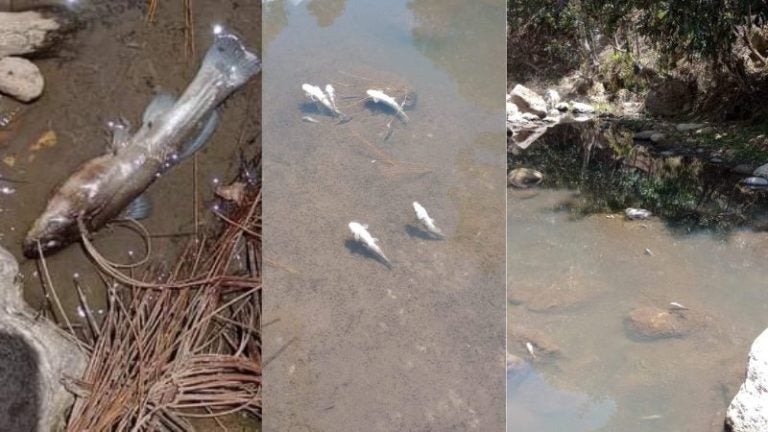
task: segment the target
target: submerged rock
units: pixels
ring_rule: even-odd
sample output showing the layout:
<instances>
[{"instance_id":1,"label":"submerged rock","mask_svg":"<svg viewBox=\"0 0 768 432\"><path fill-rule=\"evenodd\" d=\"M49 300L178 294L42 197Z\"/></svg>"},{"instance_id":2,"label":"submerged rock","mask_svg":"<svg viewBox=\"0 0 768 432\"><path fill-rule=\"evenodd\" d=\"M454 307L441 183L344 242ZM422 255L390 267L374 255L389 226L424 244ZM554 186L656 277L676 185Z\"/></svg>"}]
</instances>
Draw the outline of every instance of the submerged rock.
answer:
<instances>
[{"instance_id":1,"label":"submerged rock","mask_svg":"<svg viewBox=\"0 0 768 432\"><path fill-rule=\"evenodd\" d=\"M545 117L547 114L547 105L544 99L536 93L522 85L519 84L515 86L510 94L510 101L515 104L519 108L521 112L534 114L541 118Z\"/></svg>"},{"instance_id":2,"label":"submerged rock","mask_svg":"<svg viewBox=\"0 0 768 432\"><path fill-rule=\"evenodd\" d=\"M550 111L556 108L560 102L561 99L559 94L556 90L550 89L546 91L544 98Z\"/></svg>"},{"instance_id":3,"label":"submerged rock","mask_svg":"<svg viewBox=\"0 0 768 432\"><path fill-rule=\"evenodd\" d=\"M626 208L625 213L626 217L631 220L643 220L647 219L653 215L649 210L636 208Z\"/></svg>"},{"instance_id":4,"label":"submerged rock","mask_svg":"<svg viewBox=\"0 0 768 432\"><path fill-rule=\"evenodd\" d=\"M755 176L759 177L768 178L768 163L767 163L756 168L752 173Z\"/></svg>"},{"instance_id":5,"label":"submerged rock","mask_svg":"<svg viewBox=\"0 0 768 432\"><path fill-rule=\"evenodd\" d=\"M584 103L571 101L570 103L571 111L577 114L592 114L596 112L595 108L591 105Z\"/></svg>"},{"instance_id":6,"label":"submerged rock","mask_svg":"<svg viewBox=\"0 0 768 432\"><path fill-rule=\"evenodd\" d=\"M0 431L31 431L46 432L63 429L68 411L75 398L61 385L64 378L80 378L85 368L87 359L84 353L78 349L74 341L54 324L45 318L37 317L22 298L20 286L17 282L19 270L15 259L5 250L0 247L0 382L2 386L0 393Z\"/></svg>"},{"instance_id":7,"label":"submerged rock","mask_svg":"<svg viewBox=\"0 0 768 432\"><path fill-rule=\"evenodd\" d=\"M700 322L690 310L671 310L654 307L640 307L631 311L626 321L627 327L631 336L639 339L652 339L673 338L686 336L696 330L700 326Z\"/></svg>"},{"instance_id":8,"label":"submerged rock","mask_svg":"<svg viewBox=\"0 0 768 432\"><path fill-rule=\"evenodd\" d=\"M741 181L742 185L750 189L764 189L768 188L768 178L760 177L748 177Z\"/></svg>"},{"instance_id":9,"label":"submerged rock","mask_svg":"<svg viewBox=\"0 0 768 432\"><path fill-rule=\"evenodd\" d=\"M746 377L738 392L732 401L726 412L726 429L732 432L763 432L768 431L768 329L765 329L754 341L748 355Z\"/></svg>"},{"instance_id":10,"label":"submerged rock","mask_svg":"<svg viewBox=\"0 0 768 432\"><path fill-rule=\"evenodd\" d=\"M705 124L697 123L682 123L676 125L676 130L682 132L701 129L705 126Z\"/></svg>"},{"instance_id":11,"label":"submerged rock","mask_svg":"<svg viewBox=\"0 0 768 432\"><path fill-rule=\"evenodd\" d=\"M28 102L40 96L43 90L44 84L43 76L36 65L28 60L18 57L7 57L0 60L0 92L11 96L23 102Z\"/></svg>"},{"instance_id":12,"label":"submerged rock","mask_svg":"<svg viewBox=\"0 0 768 432\"><path fill-rule=\"evenodd\" d=\"M508 175L508 186L513 186L519 188L529 188L538 185L543 179L543 174L536 170L528 168L518 168L510 171Z\"/></svg>"},{"instance_id":13,"label":"submerged rock","mask_svg":"<svg viewBox=\"0 0 768 432\"><path fill-rule=\"evenodd\" d=\"M561 355L561 350L557 343L544 333L540 331L520 326L514 326L508 329L508 337L510 350L514 345L520 353L525 353L534 361L538 362L554 360ZM533 354L528 353L528 343L532 347Z\"/></svg>"},{"instance_id":14,"label":"submerged rock","mask_svg":"<svg viewBox=\"0 0 768 432\"><path fill-rule=\"evenodd\" d=\"M47 17L36 11L27 11L25 12L0 12L0 58L8 56L27 54L44 49L50 44L54 33L62 29L62 24L54 17ZM4 1L0 1L1 7Z\"/></svg>"},{"instance_id":15,"label":"submerged rock","mask_svg":"<svg viewBox=\"0 0 768 432\"><path fill-rule=\"evenodd\" d=\"M653 130L646 130L635 133L634 138L636 140L650 140L653 135L660 133L659 131Z\"/></svg>"}]
</instances>

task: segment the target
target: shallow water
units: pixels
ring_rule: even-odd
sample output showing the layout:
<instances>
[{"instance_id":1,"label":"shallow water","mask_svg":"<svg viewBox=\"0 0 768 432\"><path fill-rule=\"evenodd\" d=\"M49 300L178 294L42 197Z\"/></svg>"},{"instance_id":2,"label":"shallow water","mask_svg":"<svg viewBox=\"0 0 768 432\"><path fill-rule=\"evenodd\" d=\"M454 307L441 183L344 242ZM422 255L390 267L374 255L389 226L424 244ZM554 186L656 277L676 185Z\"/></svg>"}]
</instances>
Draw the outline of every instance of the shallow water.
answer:
<instances>
[{"instance_id":1,"label":"shallow water","mask_svg":"<svg viewBox=\"0 0 768 432\"><path fill-rule=\"evenodd\" d=\"M536 373L511 372L508 378L508 432L554 430L585 431L619 430L634 431L722 431L725 409L742 381L750 343L768 324L765 257L768 250L768 234L727 224L714 229L710 223L685 224L658 217L645 221L629 221L609 208L618 195L637 202L644 198L607 193L611 187L595 190L585 176L567 175L553 168L542 189L531 191L508 190L508 351L530 363ZM625 323L634 308L652 306L666 309L671 301L685 305L696 321L693 332L680 338L646 340L638 339ZM755 220L766 217L760 207L739 205L715 194L718 205L705 201L697 208L703 214L720 205ZM540 339L559 350L558 355L532 357L524 344ZM598 157L588 165L598 171L600 165L614 169L613 162ZM722 191L732 191L731 177L721 175ZM552 149L562 157L574 158L568 151ZM577 148L583 143L573 140L561 144ZM537 159L546 176L546 158ZM561 189L565 183L581 189ZM686 181L699 181L705 177L694 176ZM527 163L535 163L536 156L528 156ZM669 203L661 197L654 204Z\"/></svg>"},{"instance_id":2,"label":"shallow water","mask_svg":"<svg viewBox=\"0 0 768 432\"><path fill-rule=\"evenodd\" d=\"M265 26L264 250L267 263L264 286L270 287L264 298L265 426L271 430L498 430L503 426L504 297L503 236L504 194L504 130L501 95L504 88L504 3L496 1L314 1L306 2L272 1L264 4ZM340 110L351 119L343 124L307 102L301 90L301 83L332 84L338 93ZM362 99L367 89L383 89L399 99L412 91L417 97L406 124L389 111ZM353 240L347 226L350 221L365 223L393 263L390 270ZM418 226L410 203L418 200L447 234L446 240L429 240ZM307 115L320 123L301 121ZM463 49L483 45L485 50Z\"/></svg>"},{"instance_id":3,"label":"shallow water","mask_svg":"<svg viewBox=\"0 0 768 432\"><path fill-rule=\"evenodd\" d=\"M185 54L184 10L181 2L161 2L153 23L146 23L145 1L110 1L85 2L78 11L81 25L54 55L35 60L46 81L45 92L39 100L25 106L0 96L0 114L22 109L13 124L0 131L0 164L0 175L25 180L24 184L13 184L14 194L0 196L0 243L20 260L25 281L25 295L33 306L41 307L44 303L36 262L22 258L20 244L27 229L43 209L50 191L85 161L103 153L107 146L106 123L124 116L137 128L144 110L157 88L180 94L197 71L201 56L211 43L213 24L221 24L241 35L250 48L258 50L260 43L260 5L241 4L235 1L195 1L193 8L195 53ZM217 131L204 149L198 153L198 171L200 220L209 220L215 182L229 180L238 168L238 146L251 155L258 140L260 86L257 80L253 80L225 103ZM173 255L194 230L194 198L193 163L190 159L171 170L149 188L154 212L143 222L153 236L153 259L172 266ZM75 323L81 323L72 278L77 274L94 310L102 310L103 284L80 246L75 244L47 259L48 269L64 308ZM96 235L95 245L109 258L123 263L143 255L143 244L138 235L122 228L105 228ZM34 145L46 131L55 131L56 145L34 149Z\"/></svg>"}]
</instances>

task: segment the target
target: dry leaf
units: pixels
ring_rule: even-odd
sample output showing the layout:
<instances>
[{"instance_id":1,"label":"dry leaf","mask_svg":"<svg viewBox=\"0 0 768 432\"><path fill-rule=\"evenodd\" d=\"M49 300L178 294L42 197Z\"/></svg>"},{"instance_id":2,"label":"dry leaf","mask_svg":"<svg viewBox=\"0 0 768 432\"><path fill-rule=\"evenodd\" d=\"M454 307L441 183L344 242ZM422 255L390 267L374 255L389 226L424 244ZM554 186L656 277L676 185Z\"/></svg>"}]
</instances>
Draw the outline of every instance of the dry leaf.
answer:
<instances>
[{"instance_id":1,"label":"dry leaf","mask_svg":"<svg viewBox=\"0 0 768 432\"><path fill-rule=\"evenodd\" d=\"M57 136L54 130L49 130L42 134L38 140L30 147L30 151L37 151L43 148L52 147L57 144Z\"/></svg>"}]
</instances>

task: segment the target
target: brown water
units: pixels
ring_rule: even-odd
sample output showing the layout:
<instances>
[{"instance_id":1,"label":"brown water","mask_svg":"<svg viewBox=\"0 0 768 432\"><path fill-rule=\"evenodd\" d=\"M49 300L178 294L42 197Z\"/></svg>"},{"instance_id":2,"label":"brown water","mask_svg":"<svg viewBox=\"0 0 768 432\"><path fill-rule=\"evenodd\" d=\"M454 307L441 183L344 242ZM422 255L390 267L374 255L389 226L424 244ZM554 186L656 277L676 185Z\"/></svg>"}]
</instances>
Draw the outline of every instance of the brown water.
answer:
<instances>
[{"instance_id":1,"label":"brown water","mask_svg":"<svg viewBox=\"0 0 768 432\"><path fill-rule=\"evenodd\" d=\"M266 261L264 302L265 424L268 430L356 431L365 430L501 430L504 423L504 225L504 132L502 95L504 88L504 3L499 1L317 1L305 2L273 1L265 4L265 41L264 248ZM305 101L301 84L334 85L339 96L339 109L352 119L342 124ZM408 111L408 124L395 118L392 112L362 99L366 89L383 89L399 99L412 92L417 102ZM390 269L354 241L347 226L350 221L365 223L393 263ZM429 240L418 226L410 203L420 201L447 235L445 240ZM307 115L320 123L301 121Z\"/></svg>"},{"instance_id":2,"label":"brown water","mask_svg":"<svg viewBox=\"0 0 768 432\"><path fill-rule=\"evenodd\" d=\"M672 222L669 218L655 217L647 221L627 221L622 214L596 208L625 200L659 206L654 210L674 216L686 212L699 215L712 213L746 215L753 220L765 220L765 210L759 206L760 196L742 200L734 190L734 178L720 174L718 186L704 186L708 171L721 169L686 160L698 174L680 171L680 183L661 181L652 184L679 185L652 199L618 192L609 174L621 171L596 149L591 162L583 164L578 150L583 143L573 139L562 143L547 142L549 158L534 147L532 155L512 157L512 163L539 163L547 179L542 190L520 192L509 189L507 229L509 352L528 363L508 373L508 431L722 431L725 409L742 381L749 344L768 324L768 302L766 258L768 251L768 234L726 224L714 229L706 218L693 217ZM668 308L671 301L687 306L686 316L695 321L692 332L679 338L640 341L625 324L631 310L640 307ZM692 210L686 197L702 188L716 191ZM575 156L575 165L586 167L583 174L562 171ZM596 189L590 179L600 179L611 185ZM536 359L526 350L526 341L535 344ZM557 349L557 355L548 356L538 346ZM565 183L581 189L562 189Z\"/></svg>"},{"instance_id":3,"label":"brown water","mask_svg":"<svg viewBox=\"0 0 768 432\"><path fill-rule=\"evenodd\" d=\"M258 51L260 44L260 4L232 1L195 1L192 10L195 52L185 54L185 20L182 2L159 1L154 23L146 23L145 1L89 1L77 11L82 24L55 55L35 60L46 80L45 94L38 100L24 107L0 96L0 115L22 108L13 123L0 131L0 175L25 180L24 184L0 184L14 188L13 194L0 195L0 242L20 260L25 278L25 295L32 305L39 307L44 303L36 262L21 257L20 243L29 226L43 209L50 191L82 163L106 151L106 124L123 116L138 128L143 111L157 88L180 94L197 71L201 57L211 42L213 25L220 24L241 35L249 47ZM231 178L238 168L239 149L251 154L258 149L260 117L260 83L256 78L232 96L222 109L219 127L205 149L198 153L198 180L200 221L209 220L215 183ZM167 173L148 190L154 212L143 222L153 236L153 259L171 266L175 250L195 231L193 161L189 159ZM99 310L104 291L103 284L80 246L76 244L47 259L47 265L64 308L76 323L82 320L77 312L79 303L72 284L73 275L78 275L94 309ZM143 243L135 233L122 228L105 228L96 235L96 246L108 257L124 263L143 255ZM55 145L34 149L34 144L48 130L56 133Z\"/></svg>"}]
</instances>

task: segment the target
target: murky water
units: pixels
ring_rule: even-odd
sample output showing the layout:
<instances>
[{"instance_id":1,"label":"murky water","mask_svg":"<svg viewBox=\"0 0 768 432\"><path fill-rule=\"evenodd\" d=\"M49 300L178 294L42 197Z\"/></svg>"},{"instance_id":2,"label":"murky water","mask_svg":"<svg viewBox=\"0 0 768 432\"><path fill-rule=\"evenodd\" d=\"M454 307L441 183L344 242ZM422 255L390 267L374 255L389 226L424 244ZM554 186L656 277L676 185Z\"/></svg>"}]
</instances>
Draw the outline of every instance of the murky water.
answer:
<instances>
[{"instance_id":1,"label":"murky water","mask_svg":"<svg viewBox=\"0 0 768 432\"><path fill-rule=\"evenodd\" d=\"M504 336L504 227L497 222L504 218L504 131L501 95L504 89L504 3L497 1L316 1L272 1L264 4L265 38L264 252L270 266L265 271L264 325L265 381L265 424L269 430L499 430L504 422L503 386ZM301 89L303 83L335 87L344 123L308 102ZM353 240L347 225L350 221L364 222L392 262L391 270ZM385 108L364 99L366 89L382 89L399 100L410 94L407 124ZM447 235L445 240L430 240L418 226L410 203L420 201ZM308 115L318 123L301 119Z\"/></svg>"},{"instance_id":2,"label":"murky water","mask_svg":"<svg viewBox=\"0 0 768 432\"><path fill-rule=\"evenodd\" d=\"M25 106L0 96L0 115L21 109L13 122L0 131L0 175L26 181L12 186L15 193L0 196L0 242L20 260L25 278L26 297L35 307L44 304L36 262L22 258L20 244L26 231L45 206L49 192L83 162L105 152L107 143L106 123L124 116L137 128L144 110L158 88L180 94L197 71L201 56L211 43L213 25L221 24L241 35L249 46L258 51L260 44L260 5L233 1L195 1L192 10L194 36L185 36L185 14L182 2L159 1L154 23L146 22L146 1L109 1L82 2L78 10L81 26L54 56L35 60L46 80L45 92L39 100ZM259 80L253 80L228 100L221 112L221 123L205 149L198 154L198 184L200 220L208 220L215 182L228 180L238 168L239 148L252 155L258 143L260 95ZM144 223L153 236L153 259L171 264L178 245L184 243L195 229L193 163L190 159L172 170L148 189L154 212ZM94 309L100 309L100 299L104 292L103 284L80 246L76 244L47 259L49 270L65 309L76 322L81 319L76 312L79 303L72 284L73 275L78 274ZM143 244L136 234L121 228L105 228L96 235L96 245L107 257L127 263L132 250L136 260L143 252ZM42 136L52 130L55 140L36 146ZM195 51L184 55L187 40L194 41Z\"/></svg>"},{"instance_id":3,"label":"murky water","mask_svg":"<svg viewBox=\"0 0 768 432\"><path fill-rule=\"evenodd\" d=\"M561 144L551 140L540 145L554 145L510 158L513 164L536 164L548 176L543 189L532 191L508 190L508 351L528 364L510 371L508 378L508 431L722 431L725 409L742 381L749 344L768 324L765 257L768 252L768 233L746 229L765 216L758 197L740 197L730 175L711 176L708 170L716 168L685 160L695 170L643 170L631 184L657 182L692 186L667 188L654 197L643 195L613 179L631 174L623 169L635 159L628 157L618 164L596 149L589 163L584 163L582 141L573 137ZM690 308L682 312L687 332L678 337L650 340L639 338L627 322L630 312L643 306L667 310L672 301ZM669 217L629 222L614 207L640 202ZM704 189L713 191L694 204L683 198ZM664 158L645 158L654 166L665 167ZM527 341L533 344L533 356L526 347ZM718 177L708 187L706 178ZM726 220L709 216L728 214ZM745 221L740 224L713 222ZM619 141L632 148L633 142Z\"/></svg>"}]
</instances>

